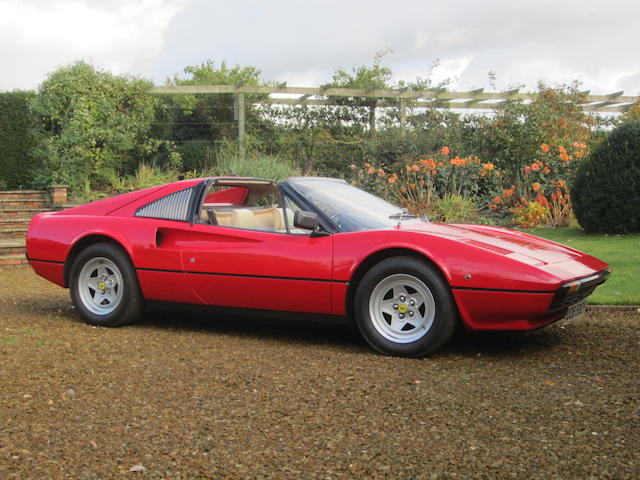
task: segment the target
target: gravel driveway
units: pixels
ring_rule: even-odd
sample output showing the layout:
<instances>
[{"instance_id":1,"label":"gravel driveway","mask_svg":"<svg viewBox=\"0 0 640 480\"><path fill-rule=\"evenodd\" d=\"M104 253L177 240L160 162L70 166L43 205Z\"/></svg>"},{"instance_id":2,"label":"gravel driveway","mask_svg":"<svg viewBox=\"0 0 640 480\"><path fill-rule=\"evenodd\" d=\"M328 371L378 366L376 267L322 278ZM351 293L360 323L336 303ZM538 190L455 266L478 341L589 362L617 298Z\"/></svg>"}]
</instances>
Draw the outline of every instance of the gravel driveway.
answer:
<instances>
[{"instance_id":1,"label":"gravel driveway","mask_svg":"<svg viewBox=\"0 0 640 480\"><path fill-rule=\"evenodd\" d=\"M30 269L0 270L0 478L218 478L561 479L640 479L640 315L636 313L594 313L526 335L460 335L436 356L422 360L390 358L373 353L350 327L215 317L199 311L155 309L142 324L118 329L95 328L80 322L70 307L68 292L35 276Z\"/></svg>"}]
</instances>

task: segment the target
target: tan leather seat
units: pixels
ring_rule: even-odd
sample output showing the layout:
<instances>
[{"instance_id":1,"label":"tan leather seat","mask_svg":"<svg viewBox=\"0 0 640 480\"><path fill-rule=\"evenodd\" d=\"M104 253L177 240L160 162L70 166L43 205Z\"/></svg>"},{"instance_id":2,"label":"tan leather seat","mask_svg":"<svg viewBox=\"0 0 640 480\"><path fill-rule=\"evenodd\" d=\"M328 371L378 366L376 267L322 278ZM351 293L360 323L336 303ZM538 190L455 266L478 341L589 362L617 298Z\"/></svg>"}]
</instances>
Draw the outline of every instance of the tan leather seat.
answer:
<instances>
[{"instance_id":1,"label":"tan leather seat","mask_svg":"<svg viewBox=\"0 0 640 480\"><path fill-rule=\"evenodd\" d=\"M231 213L231 226L234 227L254 229L257 228L257 224L256 219L252 211L248 209L234 209Z\"/></svg>"},{"instance_id":2,"label":"tan leather seat","mask_svg":"<svg viewBox=\"0 0 640 480\"><path fill-rule=\"evenodd\" d=\"M269 208L256 209L252 210L253 214L256 219L257 227L263 230L274 231L274 221L273 212L274 208L269 207Z\"/></svg>"},{"instance_id":3,"label":"tan leather seat","mask_svg":"<svg viewBox=\"0 0 640 480\"><path fill-rule=\"evenodd\" d=\"M286 231L286 226L284 218L283 211L281 208L273 208L272 214L273 216L273 222L274 230L283 232Z\"/></svg>"},{"instance_id":4,"label":"tan leather seat","mask_svg":"<svg viewBox=\"0 0 640 480\"><path fill-rule=\"evenodd\" d=\"M231 226L231 211L214 211L216 217L217 223L220 226Z\"/></svg>"}]
</instances>

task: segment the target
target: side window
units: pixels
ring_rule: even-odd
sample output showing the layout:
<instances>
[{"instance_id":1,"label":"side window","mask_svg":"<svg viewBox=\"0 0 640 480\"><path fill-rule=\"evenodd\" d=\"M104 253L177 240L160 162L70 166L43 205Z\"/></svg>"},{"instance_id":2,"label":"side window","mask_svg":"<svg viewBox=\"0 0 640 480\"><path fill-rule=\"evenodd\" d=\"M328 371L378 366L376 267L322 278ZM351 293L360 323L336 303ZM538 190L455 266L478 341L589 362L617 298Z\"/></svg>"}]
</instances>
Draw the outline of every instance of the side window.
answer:
<instances>
[{"instance_id":1,"label":"side window","mask_svg":"<svg viewBox=\"0 0 640 480\"><path fill-rule=\"evenodd\" d=\"M199 214L200 223L236 228L282 233L287 233L287 228L279 190L276 185L269 183L245 184L231 186L223 183L214 183L209 188L205 195Z\"/></svg>"},{"instance_id":2,"label":"side window","mask_svg":"<svg viewBox=\"0 0 640 480\"><path fill-rule=\"evenodd\" d=\"M195 190L196 189L192 187L187 189L176 192L160 198L141 207L135 212L135 216L142 217L184 221L188 220L189 207L191 203Z\"/></svg>"}]
</instances>

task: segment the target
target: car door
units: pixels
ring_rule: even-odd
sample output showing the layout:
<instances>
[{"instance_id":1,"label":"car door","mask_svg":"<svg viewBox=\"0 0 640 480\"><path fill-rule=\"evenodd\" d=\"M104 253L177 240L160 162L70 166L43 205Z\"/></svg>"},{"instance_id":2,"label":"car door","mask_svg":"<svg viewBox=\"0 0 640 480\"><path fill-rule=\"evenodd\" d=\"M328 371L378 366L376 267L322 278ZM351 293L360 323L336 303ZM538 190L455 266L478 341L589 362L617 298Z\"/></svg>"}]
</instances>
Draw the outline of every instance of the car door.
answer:
<instances>
[{"instance_id":1,"label":"car door","mask_svg":"<svg viewBox=\"0 0 640 480\"><path fill-rule=\"evenodd\" d=\"M331 236L312 236L310 231L292 228L294 210L301 208L294 201L283 195L275 183L267 180L231 178L214 178L203 190L202 198L191 223L175 222L171 228L159 229L157 237L157 251L179 252L183 275L188 287L200 303L217 306L301 312L331 313L331 301L333 241Z\"/></svg>"},{"instance_id":2,"label":"car door","mask_svg":"<svg viewBox=\"0 0 640 480\"><path fill-rule=\"evenodd\" d=\"M226 226L195 224L187 230L178 234L183 266L189 286L204 304L216 306L314 313L331 313L331 270L333 250L333 237L329 236L312 238L309 234L275 233Z\"/></svg>"}]
</instances>

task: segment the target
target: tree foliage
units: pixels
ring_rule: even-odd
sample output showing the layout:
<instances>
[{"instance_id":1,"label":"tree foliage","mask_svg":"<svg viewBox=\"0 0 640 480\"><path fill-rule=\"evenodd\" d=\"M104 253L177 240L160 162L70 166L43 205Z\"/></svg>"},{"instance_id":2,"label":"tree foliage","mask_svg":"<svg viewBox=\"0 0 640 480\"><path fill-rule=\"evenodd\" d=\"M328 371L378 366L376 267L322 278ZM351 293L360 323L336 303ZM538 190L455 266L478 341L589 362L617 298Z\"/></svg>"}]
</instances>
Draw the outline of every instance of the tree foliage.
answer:
<instances>
[{"instance_id":1,"label":"tree foliage","mask_svg":"<svg viewBox=\"0 0 640 480\"><path fill-rule=\"evenodd\" d=\"M195 169L202 170L211 167L219 148L226 148L226 144L237 139L236 107L234 94L186 94L182 95L159 96L159 107L157 111L156 132L164 138L170 139L176 144L185 169ZM168 85L243 85L256 86L264 83L260 77L261 71L253 67L229 66L224 60L218 65L210 59L199 65L188 66L183 69L184 77L176 76L168 81ZM259 95L247 95L245 103L246 121L246 130L270 140L270 125L258 115L252 103Z\"/></svg>"},{"instance_id":2,"label":"tree foliage","mask_svg":"<svg viewBox=\"0 0 640 480\"><path fill-rule=\"evenodd\" d=\"M163 142L149 138L148 134L154 118L153 98L146 93L151 83L133 76L116 76L81 61L52 72L40 86L31 106L37 116L41 138L34 155L44 166L37 180L40 184L55 183L67 183L73 189L83 189L87 192L105 182L105 175L112 172L122 173L133 171L140 162L160 149Z\"/></svg>"}]
</instances>

